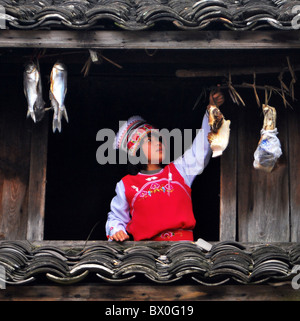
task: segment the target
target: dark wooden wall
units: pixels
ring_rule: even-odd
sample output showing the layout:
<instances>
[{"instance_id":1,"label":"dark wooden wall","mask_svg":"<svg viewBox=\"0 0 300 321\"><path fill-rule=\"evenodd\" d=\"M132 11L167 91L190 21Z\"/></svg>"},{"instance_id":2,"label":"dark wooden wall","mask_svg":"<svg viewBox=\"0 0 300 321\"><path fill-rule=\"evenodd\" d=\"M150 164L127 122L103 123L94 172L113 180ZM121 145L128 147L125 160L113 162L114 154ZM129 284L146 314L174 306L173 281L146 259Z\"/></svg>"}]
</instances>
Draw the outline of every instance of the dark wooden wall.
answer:
<instances>
[{"instance_id":1,"label":"dark wooden wall","mask_svg":"<svg viewBox=\"0 0 300 321\"><path fill-rule=\"evenodd\" d=\"M296 242L300 240L299 222L300 218L300 191L299 187L300 159L300 137L299 133L300 109L299 101L292 102L293 109L284 107L281 98L273 96L269 103L277 109L277 121L278 137L280 141L283 154L278 161L278 166L270 173L266 173L253 168L254 153L258 143L263 122L262 109L258 108L254 100L247 99L248 104L244 107L237 108L235 114L231 114L232 120L232 129L229 147L225 152L221 162L221 187L220 240L230 239L245 242L257 242L261 241L268 242Z\"/></svg>"},{"instance_id":2,"label":"dark wooden wall","mask_svg":"<svg viewBox=\"0 0 300 321\"><path fill-rule=\"evenodd\" d=\"M300 240L300 179L300 104L298 100L297 106L294 110L289 112L288 117L288 135L289 157L289 176L290 180L289 185L290 213L290 240L293 242L299 242Z\"/></svg>"},{"instance_id":3,"label":"dark wooden wall","mask_svg":"<svg viewBox=\"0 0 300 321\"><path fill-rule=\"evenodd\" d=\"M45 190L46 176L47 138L47 119L33 127L30 119L26 120L26 111L27 107L23 92L22 73L20 77L10 77L4 74L5 82L2 78L1 85L2 101L0 111L0 225L0 239L43 239Z\"/></svg>"},{"instance_id":4,"label":"dark wooden wall","mask_svg":"<svg viewBox=\"0 0 300 321\"><path fill-rule=\"evenodd\" d=\"M4 95L4 101L1 107L1 122L0 131L1 135L0 154L1 167L0 178L0 194L1 198L0 211L0 234L1 238L11 239L16 238L24 238L27 232L26 230L28 214L28 192L27 188L29 179L30 155L30 128L26 122L20 116L15 107L16 96ZM10 90L4 87L3 89L6 93Z\"/></svg>"}]
</instances>

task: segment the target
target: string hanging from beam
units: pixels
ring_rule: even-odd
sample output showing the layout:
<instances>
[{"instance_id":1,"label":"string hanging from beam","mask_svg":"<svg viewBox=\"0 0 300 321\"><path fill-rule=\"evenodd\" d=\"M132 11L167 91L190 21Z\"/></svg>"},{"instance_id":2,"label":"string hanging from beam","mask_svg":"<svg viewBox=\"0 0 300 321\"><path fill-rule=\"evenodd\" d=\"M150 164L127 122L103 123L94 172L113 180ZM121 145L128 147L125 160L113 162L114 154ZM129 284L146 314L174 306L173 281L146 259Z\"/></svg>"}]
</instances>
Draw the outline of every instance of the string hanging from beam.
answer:
<instances>
[{"instance_id":1,"label":"string hanging from beam","mask_svg":"<svg viewBox=\"0 0 300 321\"><path fill-rule=\"evenodd\" d=\"M289 57L286 57L288 66L280 69L278 68L273 69L269 67L264 68L258 71L249 68L235 69L233 72L234 75L249 75L253 74L253 83L244 82L240 84L233 84L232 77L232 71L227 71L227 76L224 70L210 72L206 71L205 77L219 77L221 76L226 78L225 82L218 87L221 89L227 89L232 100L235 104L244 106L246 105L242 97L236 89L239 88L252 89L258 106L261 105L258 93L258 91L264 91L265 97L269 96L268 101L273 93L278 94L282 98L284 106L288 106L292 108L292 106L287 99L288 96L294 101L296 100L294 90L294 86L297 80L295 71L300 70L300 66L292 67ZM278 79L280 83L280 88L272 85L257 85L256 80L256 73L265 74L276 73L279 72ZM190 71L178 70L176 73L177 77L203 77L202 71ZM214 87L203 87L201 92L192 108L195 109L202 99L206 97L206 92L212 90ZM283 82L283 75L287 72L289 72L291 79L289 87Z\"/></svg>"}]
</instances>

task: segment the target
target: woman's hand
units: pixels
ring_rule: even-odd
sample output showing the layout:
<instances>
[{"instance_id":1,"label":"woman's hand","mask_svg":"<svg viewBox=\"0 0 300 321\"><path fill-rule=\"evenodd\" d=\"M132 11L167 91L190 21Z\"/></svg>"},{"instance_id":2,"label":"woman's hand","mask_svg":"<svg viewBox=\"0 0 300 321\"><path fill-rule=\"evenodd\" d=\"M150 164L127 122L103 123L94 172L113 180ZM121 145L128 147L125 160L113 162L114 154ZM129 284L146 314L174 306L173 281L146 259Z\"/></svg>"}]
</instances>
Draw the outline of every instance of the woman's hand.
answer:
<instances>
[{"instance_id":1,"label":"woman's hand","mask_svg":"<svg viewBox=\"0 0 300 321\"><path fill-rule=\"evenodd\" d=\"M114 235L110 236L110 238L111 240L120 241L122 242L129 239L129 235L124 232L124 231L121 230L117 232Z\"/></svg>"}]
</instances>

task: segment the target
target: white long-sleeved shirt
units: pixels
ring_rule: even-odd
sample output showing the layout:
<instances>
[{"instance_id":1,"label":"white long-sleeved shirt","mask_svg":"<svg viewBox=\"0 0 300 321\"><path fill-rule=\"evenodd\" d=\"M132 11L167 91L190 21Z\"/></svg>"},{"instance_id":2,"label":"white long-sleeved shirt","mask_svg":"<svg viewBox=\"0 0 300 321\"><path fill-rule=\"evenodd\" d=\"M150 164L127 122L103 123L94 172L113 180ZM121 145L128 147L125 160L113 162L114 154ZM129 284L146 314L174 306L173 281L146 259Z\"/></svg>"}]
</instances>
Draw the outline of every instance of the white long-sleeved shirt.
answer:
<instances>
[{"instance_id":1,"label":"white long-sleeved shirt","mask_svg":"<svg viewBox=\"0 0 300 321\"><path fill-rule=\"evenodd\" d=\"M184 179L186 184L190 187L197 175L202 173L209 161L211 156L211 151L207 136L210 130L210 127L208 123L208 116L205 112L202 123L202 127L198 132L190 148L185 151L184 154L173 161L176 168ZM124 185L121 179L116 185L116 190L115 188L116 195L112 200L110 206L110 210L106 224L106 234L108 237L113 235L118 231L123 230L126 234L126 227L131 219L130 214L129 205L126 198ZM163 169L156 171L144 171L142 174L153 175L163 170Z\"/></svg>"}]
</instances>

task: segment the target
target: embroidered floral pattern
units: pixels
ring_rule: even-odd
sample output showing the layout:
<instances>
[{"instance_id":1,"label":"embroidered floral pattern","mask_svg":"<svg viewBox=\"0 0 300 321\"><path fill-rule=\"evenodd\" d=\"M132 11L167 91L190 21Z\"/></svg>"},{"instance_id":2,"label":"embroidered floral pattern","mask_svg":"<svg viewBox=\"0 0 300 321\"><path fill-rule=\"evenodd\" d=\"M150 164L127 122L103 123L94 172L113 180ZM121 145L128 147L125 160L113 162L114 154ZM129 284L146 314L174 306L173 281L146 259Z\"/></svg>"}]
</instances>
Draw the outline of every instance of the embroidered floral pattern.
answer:
<instances>
[{"instance_id":1,"label":"embroidered floral pattern","mask_svg":"<svg viewBox=\"0 0 300 321\"><path fill-rule=\"evenodd\" d=\"M166 185L161 185L158 183L154 183L152 184L151 184L148 190L145 190L140 193L139 197L143 199L148 198L146 197L151 197L153 194L161 192L165 193L168 192L170 193L174 191L174 186L173 188L172 184L167 183Z\"/></svg>"},{"instance_id":2,"label":"embroidered floral pattern","mask_svg":"<svg viewBox=\"0 0 300 321\"><path fill-rule=\"evenodd\" d=\"M159 237L163 239L168 240L175 236L175 235L179 236L183 236L182 232L180 231L166 231L168 232L164 232L159 235Z\"/></svg>"},{"instance_id":3,"label":"embroidered floral pattern","mask_svg":"<svg viewBox=\"0 0 300 321\"><path fill-rule=\"evenodd\" d=\"M114 228L115 227L110 227L109 232L111 234L113 233L111 232ZM108 240L110 237L110 235L107 235Z\"/></svg>"}]
</instances>

